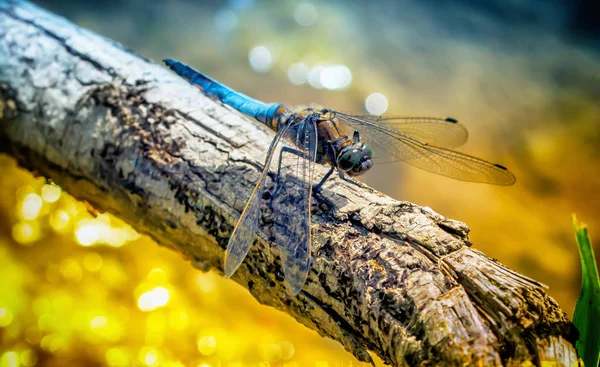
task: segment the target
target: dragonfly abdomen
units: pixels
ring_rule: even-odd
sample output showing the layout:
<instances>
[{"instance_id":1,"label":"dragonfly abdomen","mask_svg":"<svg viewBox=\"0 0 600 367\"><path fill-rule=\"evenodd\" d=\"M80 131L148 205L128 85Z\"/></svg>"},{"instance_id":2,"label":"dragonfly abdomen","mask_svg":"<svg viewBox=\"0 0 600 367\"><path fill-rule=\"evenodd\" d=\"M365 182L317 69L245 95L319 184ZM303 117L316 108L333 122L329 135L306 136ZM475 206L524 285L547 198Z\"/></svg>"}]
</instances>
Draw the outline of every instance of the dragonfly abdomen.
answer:
<instances>
[{"instance_id":1,"label":"dragonfly abdomen","mask_svg":"<svg viewBox=\"0 0 600 367\"><path fill-rule=\"evenodd\" d=\"M253 117L257 120L273 128L273 120L282 104L268 104L254 99L232 89L214 80L183 63L170 59L163 60L167 66L190 83L203 91L208 95L218 98L222 103L226 104L247 115Z\"/></svg>"}]
</instances>

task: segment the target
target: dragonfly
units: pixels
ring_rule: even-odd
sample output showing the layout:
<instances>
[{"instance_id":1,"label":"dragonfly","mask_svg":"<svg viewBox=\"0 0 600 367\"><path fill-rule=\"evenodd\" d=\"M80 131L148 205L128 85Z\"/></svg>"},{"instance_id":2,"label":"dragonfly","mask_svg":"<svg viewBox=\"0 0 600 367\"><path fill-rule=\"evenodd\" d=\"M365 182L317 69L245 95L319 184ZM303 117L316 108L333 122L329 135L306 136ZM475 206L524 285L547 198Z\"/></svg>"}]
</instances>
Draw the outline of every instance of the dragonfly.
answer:
<instances>
[{"instance_id":1,"label":"dragonfly","mask_svg":"<svg viewBox=\"0 0 600 367\"><path fill-rule=\"evenodd\" d=\"M515 176L503 166L452 150L466 142L468 135L466 128L454 118L419 117L349 114L325 108L304 108L296 111L282 104L261 102L234 90L178 61L165 59L165 63L170 69L209 96L266 125L276 133L267 151L264 167L232 233L225 252L224 273L226 277L231 277L244 260L259 229L259 221L262 212L268 211L272 217L273 233L271 237L279 247L284 276L293 297L300 293L306 281L311 264L311 198L335 171L345 180L364 174L378 161L401 161L430 172L464 181L503 185L512 185L515 181ZM316 165L330 166L330 170L314 185ZM372 147L361 140L377 142L383 154L374 158ZM267 179L274 176L270 192L264 196ZM268 199L268 205L261 208L262 199ZM351 136L345 132L349 129L353 132Z\"/></svg>"}]
</instances>

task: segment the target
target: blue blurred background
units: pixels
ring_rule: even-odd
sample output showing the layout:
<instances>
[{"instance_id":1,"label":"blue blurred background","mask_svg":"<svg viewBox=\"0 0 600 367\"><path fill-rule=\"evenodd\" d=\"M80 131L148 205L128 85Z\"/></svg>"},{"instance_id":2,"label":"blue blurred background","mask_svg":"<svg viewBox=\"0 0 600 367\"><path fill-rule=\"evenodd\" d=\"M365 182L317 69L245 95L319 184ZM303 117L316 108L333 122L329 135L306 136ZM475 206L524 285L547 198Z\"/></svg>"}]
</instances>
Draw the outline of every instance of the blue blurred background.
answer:
<instances>
[{"instance_id":1,"label":"blue blurred background","mask_svg":"<svg viewBox=\"0 0 600 367\"><path fill-rule=\"evenodd\" d=\"M206 1L54 1L34 2L82 26L114 40L157 62L166 57L179 59L239 91L265 101L297 105L318 104L341 111L456 117L468 127L471 136L462 151L508 166L518 177L514 187L497 187L453 181L402 164L375 166L364 181L396 199L412 201L470 225L474 246L512 268L550 286L549 292L571 316L580 286L579 258L571 224L571 212L588 224L598 253L600 241L600 28L597 1L430 1L277 1L255 0ZM84 335L104 330L97 339L76 339L76 328L59 331L38 325L39 336L20 349L23 365L30 365L32 352L37 363L61 365L66 360L123 366L135 361L148 365L175 363L203 366L267 363L274 365L348 365L357 362L336 344L323 339L275 311L260 307L243 289L214 275L200 275L176 255L150 244L150 239L129 234L116 247L114 241L78 237L78 230L87 213L64 209L68 225L56 225L57 201L44 200L44 183L21 172L12 164L2 164L4 195L14 197L3 204L2 247L17 279L23 279L23 301L13 308L7 327L15 327L13 345L17 345L28 320L45 315L30 308L35 301L52 304L53 291L93 311L81 321L92 329L80 331ZM87 273L101 270L107 264L125 274L118 287L125 297L116 297L111 286L95 285L110 296L100 302L78 292ZM109 334L112 319L115 325L143 324L139 337ZM163 286L172 293L154 293L158 307L140 307L143 283L152 291ZM36 215L23 216L34 194L43 199ZM88 269L85 260L92 253L104 260L96 271ZM39 252L49 243L62 249L39 262ZM49 219L49 231L37 230L33 223ZM148 337L152 332L171 333L173 340ZM43 291L26 288L33 281L46 286ZM58 266L59 278L48 275L52 264ZM63 193L64 205L80 205ZM108 226L126 226L113 218ZM71 276L78 265L82 276ZM55 339L41 343L50 334ZM127 317L115 312L118 307Z\"/></svg>"}]
</instances>

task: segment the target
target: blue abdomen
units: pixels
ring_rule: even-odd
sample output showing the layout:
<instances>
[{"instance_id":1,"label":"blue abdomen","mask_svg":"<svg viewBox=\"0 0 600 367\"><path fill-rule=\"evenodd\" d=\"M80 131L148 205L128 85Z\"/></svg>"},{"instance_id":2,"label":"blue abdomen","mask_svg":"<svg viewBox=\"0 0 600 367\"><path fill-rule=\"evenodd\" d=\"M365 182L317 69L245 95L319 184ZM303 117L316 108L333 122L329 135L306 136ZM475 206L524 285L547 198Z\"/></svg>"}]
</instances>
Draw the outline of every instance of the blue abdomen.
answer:
<instances>
[{"instance_id":1,"label":"blue abdomen","mask_svg":"<svg viewBox=\"0 0 600 367\"><path fill-rule=\"evenodd\" d=\"M188 66L178 61L166 59L164 61L166 65L179 75L187 80L193 85L197 86L207 94L216 97L222 102L249 116L251 116L263 123L270 125L277 110L282 104L268 104L255 100L224 85L210 78Z\"/></svg>"}]
</instances>

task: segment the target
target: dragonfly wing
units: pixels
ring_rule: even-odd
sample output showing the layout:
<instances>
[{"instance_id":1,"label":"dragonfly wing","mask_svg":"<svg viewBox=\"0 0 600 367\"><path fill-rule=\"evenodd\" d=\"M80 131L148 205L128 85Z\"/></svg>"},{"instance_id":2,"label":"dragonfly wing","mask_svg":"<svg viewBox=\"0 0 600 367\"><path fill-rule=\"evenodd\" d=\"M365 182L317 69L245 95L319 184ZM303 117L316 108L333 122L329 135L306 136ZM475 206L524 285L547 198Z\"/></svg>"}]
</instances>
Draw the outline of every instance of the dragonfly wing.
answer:
<instances>
[{"instance_id":1,"label":"dragonfly wing","mask_svg":"<svg viewBox=\"0 0 600 367\"><path fill-rule=\"evenodd\" d=\"M390 128L367 120L358 122L359 118L351 115L337 114L338 118L356 129L370 141L376 142L378 146L385 150L393 160L400 160L419 168L445 176L464 181L477 182L501 185L512 185L515 181L514 175L502 166L465 154L448 149L424 143L413 137Z\"/></svg>"},{"instance_id":2,"label":"dragonfly wing","mask_svg":"<svg viewBox=\"0 0 600 367\"><path fill-rule=\"evenodd\" d=\"M279 142L286 132L287 128L282 128L276 135L269 148L265 162L264 168L254 189L234 229L231 237L228 243L225 258L224 272L226 277L231 277L240 265L246 256L253 241L258 228L258 221L260 213L260 204L265 182L269 168Z\"/></svg>"},{"instance_id":3,"label":"dragonfly wing","mask_svg":"<svg viewBox=\"0 0 600 367\"><path fill-rule=\"evenodd\" d=\"M311 263L311 201L312 187L314 176L317 145L317 131L315 122L305 119L291 128L281 142L282 148L279 164L279 173L270 203L273 213L275 239L280 249L283 271L287 282L293 295L297 295L305 283Z\"/></svg>"},{"instance_id":4,"label":"dragonfly wing","mask_svg":"<svg viewBox=\"0 0 600 367\"><path fill-rule=\"evenodd\" d=\"M447 148L455 148L464 144L468 138L468 132L465 126L453 118L423 117L417 117L393 115L352 115L336 112L336 115L341 118L351 126L359 130L363 128L369 129L375 126L382 130L386 130L407 135L423 142Z\"/></svg>"}]
</instances>

